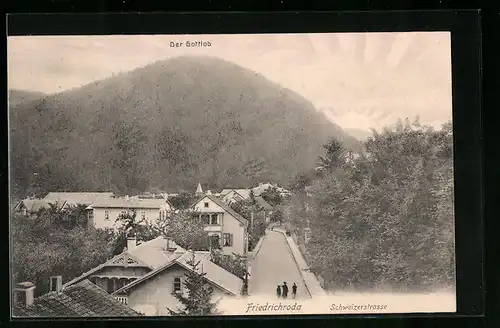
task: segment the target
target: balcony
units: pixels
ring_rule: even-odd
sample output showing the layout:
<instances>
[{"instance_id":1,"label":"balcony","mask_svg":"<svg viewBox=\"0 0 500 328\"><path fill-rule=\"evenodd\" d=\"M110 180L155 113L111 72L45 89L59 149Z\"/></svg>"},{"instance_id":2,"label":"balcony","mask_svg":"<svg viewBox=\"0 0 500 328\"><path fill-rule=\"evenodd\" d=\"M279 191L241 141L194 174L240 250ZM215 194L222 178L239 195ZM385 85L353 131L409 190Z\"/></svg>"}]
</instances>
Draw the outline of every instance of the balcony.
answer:
<instances>
[{"instance_id":1,"label":"balcony","mask_svg":"<svg viewBox=\"0 0 500 328\"><path fill-rule=\"evenodd\" d=\"M122 303L122 304L127 305L128 305L128 297L124 296L115 296L115 299Z\"/></svg>"}]
</instances>

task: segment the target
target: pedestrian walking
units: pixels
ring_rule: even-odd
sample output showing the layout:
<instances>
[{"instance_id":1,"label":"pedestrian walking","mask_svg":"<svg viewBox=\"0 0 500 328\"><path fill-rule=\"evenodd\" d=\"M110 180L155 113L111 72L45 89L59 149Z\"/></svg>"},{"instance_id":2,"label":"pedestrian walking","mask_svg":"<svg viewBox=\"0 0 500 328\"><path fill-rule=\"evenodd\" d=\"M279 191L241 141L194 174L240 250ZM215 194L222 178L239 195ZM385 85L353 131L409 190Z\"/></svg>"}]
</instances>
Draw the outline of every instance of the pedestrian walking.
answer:
<instances>
[{"instance_id":1,"label":"pedestrian walking","mask_svg":"<svg viewBox=\"0 0 500 328\"><path fill-rule=\"evenodd\" d=\"M282 288L282 292L283 298L285 298L286 299L288 295L288 289L287 282L284 282Z\"/></svg>"},{"instance_id":2,"label":"pedestrian walking","mask_svg":"<svg viewBox=\"0 0 500 328\"><path fill-rule=\"evenodd\" d=\"M295 299L297 291L297 286L295 282L292 287L292 298Z\"/></svg>"},{"instance_id":3,"label":"pedestrian walking","mask_svg":"<svg viewBox=\"0 0 500 328\"><path fill-rule=\"evenodd\" d=\"M282 297L281 296L281 286L279 285L277 285L276 293L278 298Z\"/></svg>"}]
</instances>

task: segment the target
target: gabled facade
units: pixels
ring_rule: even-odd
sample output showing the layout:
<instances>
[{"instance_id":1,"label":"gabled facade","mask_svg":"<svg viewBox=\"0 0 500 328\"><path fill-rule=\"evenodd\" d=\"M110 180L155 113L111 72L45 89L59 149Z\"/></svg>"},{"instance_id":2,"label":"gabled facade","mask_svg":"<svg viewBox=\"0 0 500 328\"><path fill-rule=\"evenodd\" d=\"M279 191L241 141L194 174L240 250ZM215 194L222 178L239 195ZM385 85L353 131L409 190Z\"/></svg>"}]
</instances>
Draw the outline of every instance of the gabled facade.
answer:
<instances>
[{"instance_id":1,"label":"gabled facade","mask_svg":"<svg viewBox=\"0 0 500 328\"><path fill-rule=\"evenodd\" d=\"M137 245L135 238L129 238L127 248L120 254L112 258L106 262L84 273L78 277L64 284L63 288L68 287L86 279L90 281L107 292L112 293L155 270L185 253L187 251L176 244L173 240L163 237L159 237L150 241Z\"/></svg>"},{"instance_id":2,"label":"gabled facade","mask_svg":"<svg viewBox=\"0 0 500 328\"><path fill-rule=\"evenodd\" d=\"M232 204L240 201L249 199L251 191L248 189L225 189L221 192L220 196L223 201L228 204Z\"/></svg>"},{"instance_id":3,"label":"gabled facade","mask_svg":"<svg viewBox=\"0 0 500 328\"><path fill-rule=\"evenodd\" d=\"M243 255L247 253L248 243L248 221L236 212L227 204L213 195L204 195L197 201L191 207L193 211L199 214L199 218L205 225L205 231L209 234L212 247L221 248L224 254L229 255L233 253Z\"/></svg>"},{"instance_id":4,"label":"gabled facade","mask_svg":"<svg viewBox=\"0 0 500 328\"><path fill-rule=\"evenodd\" d=\"M194 261L198 263L197 272L204 272L206 281L212 287L214 291L212 300L215 302L221 299L240 295L243 285L243 281L239 278L210 261L210 252L185 252L182 256L168 263L138 280L118 290L113 294L116 298L130 307L144 314L160 316L169 314L168 308L176 311L181 306L174 294L179 293L183 293L187 296L184 284L186 272L194 270L189 264L194 255Z\"/></svg>"},{"instance_id":5,"label":"gabled facade","mask_svg":"<svg viewBox=\"0 0 500 328\"><path fill-rule=\"evenodd\" d=\"M158 219L167 217L172 209L172 207L168 200L162 199L117 198L110 198L96 201L87 207L88 213L89 224L94 226L96 228L117 228L116 219L123 213L127 213L135 210L137 222L146 222L153 223Z\"/></svg>"}]
</instances>

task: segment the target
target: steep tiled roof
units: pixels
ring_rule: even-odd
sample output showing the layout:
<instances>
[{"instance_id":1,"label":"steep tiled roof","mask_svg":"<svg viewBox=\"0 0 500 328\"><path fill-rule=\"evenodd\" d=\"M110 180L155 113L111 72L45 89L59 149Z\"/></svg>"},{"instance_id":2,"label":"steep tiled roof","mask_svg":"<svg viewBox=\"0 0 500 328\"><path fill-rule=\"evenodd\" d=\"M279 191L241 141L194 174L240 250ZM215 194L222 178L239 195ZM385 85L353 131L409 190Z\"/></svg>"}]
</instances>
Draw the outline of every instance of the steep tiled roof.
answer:
<instances>
[{"instance_id":1,"label":"steep tiled roof","mask_svg":"<svg viewBox=\"0 0 500 328\"><path fill-rule=\"evenodd\" d=\"M187 251L183 255L159 268L136 280L116 291L112 294L117 295L126 293L130 289L135 287L175 265L179 265L187 270L192 270L192 267L187 263L191 258L194 253L195 257L195 262L200 262L197 268L197 272L201 272L201 270L206 273L205 277L207 280L221 289L233 295L239 295L243 284L243 280L232 274L214 263L210 259L210 252Z\"/></svg>"},{"instance_id":2,"label":"steep tiled roof","mask_svg":"<svg viewBox=\"0 0 500 328\"><path fill-rule=\"evenodd\" d=\"M128 250L127 252L134 257L147 264L150 268L156 269L164 265L174 259L178 257L186 251L186 250L172 241L172 248L177 248L173 252L165 250L166 240L162 237L157 237L157 238L141 244L132 249Z\"/></svg>"},{"instance_id":3,"label":"steep tiled roof","mask_svg":"<svg viewBox=\"0 0 500 328\"><path fill-rule=\"evenodd\" d=\"M250 193L251 191L250 189L238 188L236 189L223 189L221 193L219 194L222 196L224 196L228 194L232 191L233 191L240 195L241 196L246 199L250 197Z\"/></svg>"},{"instance_id":4,"label":"steep tiled roof","mask_svg":"<svg viewBox=\"0 0 500 328\"><path fill-rule=\"evenodd\" d=\"M51 192L46 195L44 199L49 201L62 200L66 201L71 204L76 204L89 205L98 200L98 199L109 198L113 198L114 194L111 192Z\"/></svg>"},{"instance_id":5,"label":"steep tiled roof","mask_svg":"<svg viewBox=\"0 0 500 328\"><path fill-rule=\"evenodd\" d=\"M255 197L254 198L258 205L259 205L266 210L272 210L273 208L266 200L259 196Z\"/></svg>"},{"instance_id":6,"label":"steep tiled roof","mask_svg":"<svg viewBox=\"0 0 500 328\"><path fill-rule=\"evenodd\" d=\"M170 204L164 199L149 199L131 198L127 199L121 198L105 198L95 200L90 206L93 208L119 208L142 209L140 208L149 209L159 209L164 206Z\"/></svg>"},{"instance_id":7,"label":"steep tiled roof","mask_svg":"<svg viewBox=\"0 0 500 328\"><path fill-rule=\"evenodd\" d=\"M40 317L104 317L139 316L138 313L120 302L99 287L87 280L61 290L61 292L52 292L35 299L33 305L27 308L23 308L16 306L13 309L13 315L17 317L31 316Z\"/></svg>"},{"instance_id":8,"label":"steep tiled roof","mask_svg":"<svg viewBox=\"0 0 500 328\"><path fill-rule=\"evenodd\" d=\"M208 198L221 207L227 212L231 215L237 220L246 226L248 226L248 220L236 212L227 204L218 198L212 195L204 195L195 202L193 203L192 208L202 200L205 198Z\"/></svg>"},{"instance_id":9,"label":"steep tiled roof","mask_svg":"<svg viewBox=\"0 0 500 328\"><path fill-rule=\"evenodd\" d=\"M200 262L197 268L197 272L202 272L206 273L205 278L233 295L239 295L243 284L243 280L214 263L210 259L210 254L207 252L203 253L199 252L194 252L195 258L195 262ZM187 269L191 269L188 263L192 259L193 252L187 252L175 261Z\"/></svg>"},{"instance_id":10,"label":"steep tiled roof","mask_svg":"<svg viewBox=\"0 0 500 328\"><path fill-rule=\"evenodd\" d=\"M86 279L92 274L108 266L116 266L116 261L125 256L127 256L131 259L136 261L138 264L148 268L154 270L170 262L174 259L182 255L186 250L176 244L172 241L171 247L176 249L173 251L165 251L166 241L163 237L157 237L157 238L141 244L132 249L125 251L102 264L88 271L66 283L64 287L72 285L84 279Z\"/></svg>"}]
</instances>

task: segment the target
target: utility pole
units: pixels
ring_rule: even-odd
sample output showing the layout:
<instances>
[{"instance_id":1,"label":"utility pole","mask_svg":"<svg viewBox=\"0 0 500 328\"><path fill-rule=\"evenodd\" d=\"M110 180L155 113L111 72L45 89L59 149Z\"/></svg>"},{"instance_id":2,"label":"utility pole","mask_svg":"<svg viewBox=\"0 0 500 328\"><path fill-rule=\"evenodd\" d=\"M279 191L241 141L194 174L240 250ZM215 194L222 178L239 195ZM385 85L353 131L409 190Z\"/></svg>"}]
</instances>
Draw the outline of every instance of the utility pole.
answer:
<instances>
[{"instance_id":1,"label":"utility pole","mask_svg":"<svg viewBox=\"0 0 500 328\"><path fill-rule=\"evenodd\" d=\"M252 205L251 216L251 230L253 230L254 222L254 209Z\"/></svg>"}]
</instances>

